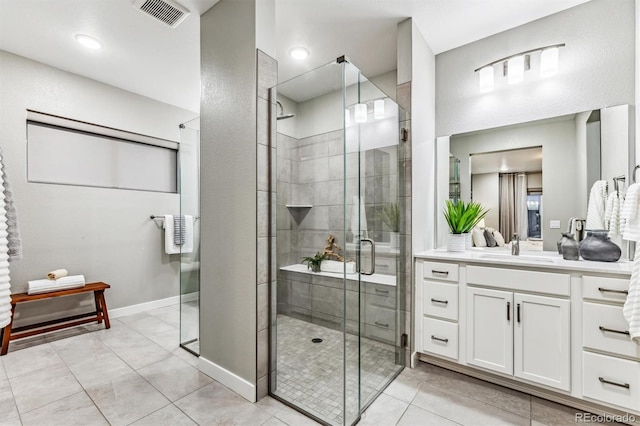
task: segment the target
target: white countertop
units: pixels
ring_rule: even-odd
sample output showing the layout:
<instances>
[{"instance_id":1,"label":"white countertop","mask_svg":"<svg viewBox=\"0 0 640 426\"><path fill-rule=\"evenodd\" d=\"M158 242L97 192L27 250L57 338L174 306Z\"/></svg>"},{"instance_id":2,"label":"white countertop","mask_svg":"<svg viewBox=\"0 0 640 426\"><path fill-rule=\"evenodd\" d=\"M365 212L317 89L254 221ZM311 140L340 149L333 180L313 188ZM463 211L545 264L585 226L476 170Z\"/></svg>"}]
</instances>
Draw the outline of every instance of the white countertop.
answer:
<instances>
[{"instance_id":1,"label":"white countertop","mask_svg":"<svg viewBox=\"0 0 640 426\"><path fill-rule=\"evenodd\" d=\"M306 265L300 264L291 265L282 267L279 270L285 271L310 274L340 279L344 278L342 273L321 272L312 272ZM375 274L371 275L360 275L360 281L363 282L392 286L396 286L396 277L392 275ZM358 274L346 274L346 280L358 281Z\"/></svg>"},{"instance_id":2,"label":"white countertop","mask_svg":"<svg viewBox=\"0 0 640 426\"><path fill-rule=\"evenodd\" d=\"M532 268L598 273L615 274L631 276L632 263L622 259L617 262L598 262L582 260L576 261L565 260L557 252L541 251L521 252L519 256L511 255L510 249L496 248L476 248L468 249L464 252L447 252L445 247L414 254L416 259L440 260L505 266L524 266Z\"/></svg>"}]
</instances>

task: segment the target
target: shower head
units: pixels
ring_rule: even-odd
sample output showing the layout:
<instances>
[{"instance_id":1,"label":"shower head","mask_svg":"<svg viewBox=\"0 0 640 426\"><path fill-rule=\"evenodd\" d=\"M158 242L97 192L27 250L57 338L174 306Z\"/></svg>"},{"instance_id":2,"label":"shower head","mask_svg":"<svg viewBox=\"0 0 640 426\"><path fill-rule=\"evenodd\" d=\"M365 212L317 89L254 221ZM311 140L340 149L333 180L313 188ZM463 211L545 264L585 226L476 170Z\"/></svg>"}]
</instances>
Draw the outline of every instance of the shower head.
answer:
<instances>
[{"instance_id":1,"label":"shower head","mask_svg":"<svg viewBox=\"0 0 640 426\"><path fill-rule=\"evenodd\" d=\"M279 120L287 119L292 118L296 115L291 113L289 114L284 114L284 110L282 104L281 105L280 101L276 101L278 108L279 106L279 111L277 116L276 119Z\"/></svg>"}]
</instances>

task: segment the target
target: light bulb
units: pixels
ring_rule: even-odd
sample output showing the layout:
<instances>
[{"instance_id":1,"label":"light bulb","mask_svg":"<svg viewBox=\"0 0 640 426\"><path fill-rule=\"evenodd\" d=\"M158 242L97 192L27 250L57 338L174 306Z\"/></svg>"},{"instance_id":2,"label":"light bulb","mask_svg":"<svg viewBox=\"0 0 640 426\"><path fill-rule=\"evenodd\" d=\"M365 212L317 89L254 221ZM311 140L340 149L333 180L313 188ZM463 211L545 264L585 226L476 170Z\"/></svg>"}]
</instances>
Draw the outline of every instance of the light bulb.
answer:
<instances>
[{"instance_id":1,"label":"light bulb","mask_svg":"<svg viewBox=\"0 0 640 426\"><path fill-rule=\"evenodd\" d=\"M493 90L494 86L494 70L493 66L488 66L479 70L479 86L480 92L484 93Z\"/></svg>"},{"instance_id":2,"label":"light bulb","mask_svg":"<svg viewBox=\"0 0 640 426\"><path fill-rule=\"evenodd\" d=\"M548 77L553 75L557 73L558 69L559 61L559 47L553 47L544 50L541 52L540 73L540 77Z\"/></svg>"},{"instance_id":3,"label":"light bulb","mask_svg":"<svg viewBox=\"0 0 640 426\"><path fill-rule=\"evenodd\" d=\"M363 123L367 121L367 105L365 104L360 104L360 103L355 105L355 114L354 112L355 118L355 122L359 123Z\"/></svg>"},{"instance_id":4,"label":"light bulb","mask_svg":"<svg viewBox=\"0 0 640 426\"><path fill-rule=\"evenodd\" d=\"M523 55L508 59L508 74L507 76L508 84L516 84L522 82L524 78L524 65L525 59Z\"/></svg>"},{"instance_id":5,"label":"light bulb","mask_svg":"<svg viewBox=\"0 0 640 426\"><path fill-rule=\"evenodd\" d=\"M377 119L383 119L385 116L385 109L384 100L378 100L374 101L374 118Z\"/></svg>"},{"instance_id":6,"label":"light bulb","mask_svg":"<svg viewBox=\"0 0 640 426\"><path fill-rule=\"evenodd\" d=\"M295 47L291 49L290 48L289 54L293 59L298 60L304 60L310 55L309 50L303 47Z\"/></svg>"}]
</instances>

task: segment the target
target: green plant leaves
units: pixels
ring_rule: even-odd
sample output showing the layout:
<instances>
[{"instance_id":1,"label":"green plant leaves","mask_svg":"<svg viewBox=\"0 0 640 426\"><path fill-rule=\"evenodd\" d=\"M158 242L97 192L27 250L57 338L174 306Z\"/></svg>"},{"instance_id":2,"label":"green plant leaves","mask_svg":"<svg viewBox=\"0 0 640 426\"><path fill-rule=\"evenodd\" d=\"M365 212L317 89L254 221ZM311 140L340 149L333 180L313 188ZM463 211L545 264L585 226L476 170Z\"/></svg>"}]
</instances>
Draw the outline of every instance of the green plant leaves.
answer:
<instances>
[{"instance_id":1,"label":"green plant leaves","mask_svg":"<svg viewBox=\"0 0 640 426\"><path fill-rule=\"evenodd\" d=\"M455 203L450 200L446 200L446 205L443 212L451 233L456 234L468 233L485 217L489 210L490 209L484 209L480 203L471 202L467 203L460 201Z\"/></svg>"}]
</instances>

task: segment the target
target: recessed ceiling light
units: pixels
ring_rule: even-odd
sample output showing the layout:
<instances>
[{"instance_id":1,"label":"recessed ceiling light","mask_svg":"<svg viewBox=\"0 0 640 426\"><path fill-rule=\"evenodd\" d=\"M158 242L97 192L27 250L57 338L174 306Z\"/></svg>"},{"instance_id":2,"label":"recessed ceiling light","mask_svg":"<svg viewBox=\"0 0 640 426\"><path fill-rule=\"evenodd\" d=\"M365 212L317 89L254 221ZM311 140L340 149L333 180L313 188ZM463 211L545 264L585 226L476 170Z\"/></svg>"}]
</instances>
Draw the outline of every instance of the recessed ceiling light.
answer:
<instances>
[{"instance_id":1,"label":"recessed ceiling light","mask_svg":"<svg viewBox=\"0 0 640 426\"><path fill-rule=\"evenodd\" d=\"M298 60L302 60L306 59L309 55L309 50L303 47L295 47L289 50L289 55L294 59Z\"/></svg>"},{"instance_id":2,"label":"recessed ceiling light","mask_svg":"<svg viewBox=\"0 0 640 426\"><path fill-rule=\"evenodd\" d=\"M102 43L96 39L92 37L85 34L77 34L76 33L75 38L79 43L88 48L93 49L99 49L102 47Z\"/></svg>"}]
</instances>

